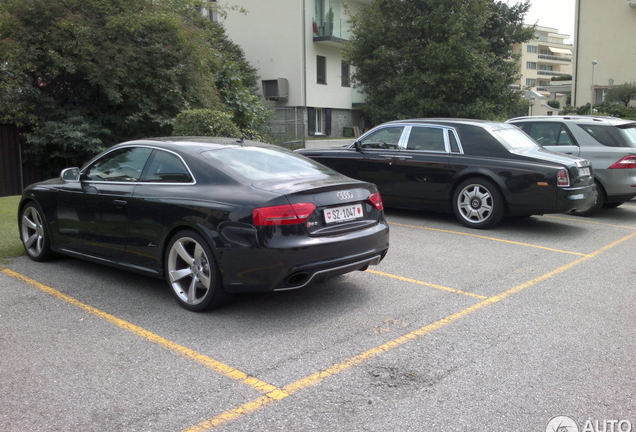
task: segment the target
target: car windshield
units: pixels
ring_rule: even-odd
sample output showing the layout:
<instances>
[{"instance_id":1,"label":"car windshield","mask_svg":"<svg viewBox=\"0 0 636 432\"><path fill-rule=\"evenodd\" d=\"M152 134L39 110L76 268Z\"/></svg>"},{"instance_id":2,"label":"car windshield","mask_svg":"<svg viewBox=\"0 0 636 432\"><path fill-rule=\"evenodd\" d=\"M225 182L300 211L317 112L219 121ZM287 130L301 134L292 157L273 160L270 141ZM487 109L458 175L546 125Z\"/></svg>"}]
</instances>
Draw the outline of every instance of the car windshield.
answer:
<instances>
[{"instance_id":1,"label":"car windshield","mask_svg":"<svg viewBox=\"0 0 636 432\"><path fill-rule=\"evenodd\" d=\"M215 166L226 171L232 171L252 181L257 181L281 179L309 178L335 174L331 169L324 166L302 156L288 151L261 147L233 147L204 152L205 157L215 162Z\"/></svg>"},{"instance_id":2,"label":"car windshield","mask_svg":"<svg viewBox=\"0 0 636 432\"><path fill-rule=\"evenodd\" d=\"M492 131L492 134L509 149L515 151L520 151L536 149L539 145L539 144L523 132L515 127L512 128L498 129Z\"/></svg>"}]
</instances>

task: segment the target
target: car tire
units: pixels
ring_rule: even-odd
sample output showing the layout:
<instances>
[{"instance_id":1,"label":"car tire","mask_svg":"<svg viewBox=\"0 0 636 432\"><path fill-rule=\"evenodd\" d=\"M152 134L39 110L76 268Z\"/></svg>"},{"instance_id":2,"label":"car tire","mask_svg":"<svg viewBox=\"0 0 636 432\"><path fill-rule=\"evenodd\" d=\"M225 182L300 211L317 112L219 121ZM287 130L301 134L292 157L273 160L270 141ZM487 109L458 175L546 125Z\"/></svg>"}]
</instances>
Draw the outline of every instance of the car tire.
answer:
<instances>
[{"instance_id":1,"label":"car tire","mask_svg":"<svg viewBox=\"0 0 636 432\"><path fill-rule=\"evenodd\" d=\"M165 264L164 262L166 280L177 301L186 309L197 312L207 310L223 305L229 297L222 285L220 273L211 249L203 237L191 230L184 230L173 236L168 245Z\"/></svg>"},{"instance_id":2,"label":"car tire","mask_svg":"<svg viewBox=\"0 0 636 432\"><path fill-rule=\"evenodd\" d=\"M606 194L602 186L597 182L596 185L597 194L597 198L596 203L587 209L582 211L576 211L572 214L579 216L590 216L597 213L604 205L606 201Z\"/></svg>"},{"instance_id":3,"label":"car tire","mask_svg":"<svg viewBox=\"0 0 636 432\"><path fill-rule=\"evenodd\" d=\"M39 205L34 202L29 202L22 208L20 218L20 237L27 255L34 261L41 262L50 259L53 254L50 247L50 240L47 225L42 211Z\"/></svg>"},{"instance_id":4,"label":"car tire","mask_svg":"<svg viewBox=\"0 0 636 432\"><path fill-rule=\"evenodd\" d=\"M471 228L483 229L491 227L500 222L504 215L505 211L505 204L503 196L498 187L491 181L481 178L471 178L460 183L457 187L454 194L452 204L456 218L464 225Z\"/></svg>"}]
</instances>

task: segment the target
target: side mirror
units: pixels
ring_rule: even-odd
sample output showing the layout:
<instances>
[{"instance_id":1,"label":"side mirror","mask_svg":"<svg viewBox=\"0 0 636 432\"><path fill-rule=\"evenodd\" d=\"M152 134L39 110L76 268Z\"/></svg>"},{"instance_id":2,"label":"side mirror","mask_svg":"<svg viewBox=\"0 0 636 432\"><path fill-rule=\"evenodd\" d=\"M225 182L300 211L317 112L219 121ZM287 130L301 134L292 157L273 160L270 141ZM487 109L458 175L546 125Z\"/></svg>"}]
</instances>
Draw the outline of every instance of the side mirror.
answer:
<instances>
[{"instance_id":1,"label":"side mirror","mask_svg":"<svg viewBox=\"0 0 636 432\"><path fill-rule=\"evenodd\" d=\"M78 182L80 179L80 172L79 168L75 167L71 168L67 168L63 170L62 171L60 176L62 180L70 182Z\"/></svg>"},{"instance_id":2,"label":"side mirror","mask_svg":"<svg viewBox=\"0 0 636 432\"><path fill-rule=\"evenodd\" d=\"M359 140L354 143L354 147L357 152L364 153L363 150L362 146Z\"/></svg>"}]
</instances>

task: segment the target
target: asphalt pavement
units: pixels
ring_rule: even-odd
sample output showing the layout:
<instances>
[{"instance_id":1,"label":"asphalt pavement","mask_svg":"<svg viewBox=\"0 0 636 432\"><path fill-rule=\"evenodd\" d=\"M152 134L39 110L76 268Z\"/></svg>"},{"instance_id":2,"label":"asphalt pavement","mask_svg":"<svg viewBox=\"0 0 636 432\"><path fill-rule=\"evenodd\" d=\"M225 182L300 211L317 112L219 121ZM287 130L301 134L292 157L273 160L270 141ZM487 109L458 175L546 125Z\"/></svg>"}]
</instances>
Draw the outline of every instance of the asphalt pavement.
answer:
<instances>
[{"instance_id":1,"label":"asphalt pavement","mask_svg":"<svg viewBox=\"0 0 636 432\"><path fill-rule=\"evenodd\" d=\"M164 282L66 257L39 264L22 257L7 263L0 273L0 431L31 431L349 431L556 431L571 419L581 432L636 431L636 292L636 201L588 218L562 215L507 219L492 230L473 230L462 227L452 215L386 210L391 229L391 247L387 258L378 266L294 291L236 296L227 307L204 313L191 313L179 307Z\"/></svg>"}]
</instances>

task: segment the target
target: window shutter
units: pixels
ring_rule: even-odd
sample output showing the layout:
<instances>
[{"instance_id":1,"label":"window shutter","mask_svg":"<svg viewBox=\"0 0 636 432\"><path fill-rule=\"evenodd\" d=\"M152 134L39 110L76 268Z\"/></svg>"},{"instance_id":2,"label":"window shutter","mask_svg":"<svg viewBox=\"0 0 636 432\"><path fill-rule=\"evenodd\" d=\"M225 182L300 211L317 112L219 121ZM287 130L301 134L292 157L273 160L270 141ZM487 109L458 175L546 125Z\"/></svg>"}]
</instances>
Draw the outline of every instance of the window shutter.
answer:
<instances>
[{"instance_id":1,"label":"window shutter","mask_svg":"<svg viewBox=\"0 0 636 432\"><path fill-rule=\"evenodd\" d=\"M308 126L308 135L312 136L315 135L315 116L316 116L314 108L307 108L307 112L308 120L307 124Z\"/></svg>"},{"instance_id":2,"label":"window shutter","mask_svg":"<svg viewBox=\"0 0 636 432\"><path fill-rule=\"evenodd\" d=\"M326 110L325 108L325 135L329 136L330 134L331 136L331 109L327 108Z\"/></svg>"}]
</instances>

